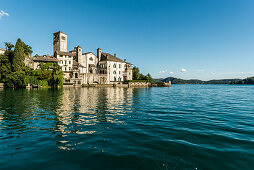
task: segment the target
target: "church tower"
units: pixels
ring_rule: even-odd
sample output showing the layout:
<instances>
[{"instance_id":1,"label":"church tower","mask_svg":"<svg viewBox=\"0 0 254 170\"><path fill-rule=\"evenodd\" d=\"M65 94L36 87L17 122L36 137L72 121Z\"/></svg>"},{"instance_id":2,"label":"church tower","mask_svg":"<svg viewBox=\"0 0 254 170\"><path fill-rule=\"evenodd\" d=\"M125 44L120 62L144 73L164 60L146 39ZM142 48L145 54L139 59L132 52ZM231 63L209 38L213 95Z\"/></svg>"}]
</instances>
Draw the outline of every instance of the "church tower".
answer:
<instances>
[{"instance_id":1,"label":"church tower","mask_svg":"<svg viewBox=\"0 0 254 170\"><path fill-rule=\"evenodd\" d=\"M76 55L74 59L81 64L82 63L83 64L82 58L83 60L82 55L82 47L78 45L79 46L75 47L76 53Z\"/></svg>"},{"instance_id":2,"label":"church tower","mask_svg":"<svg viewBox=\"0 0 254 170\"><path fill-rule=\"evenodd\" d=\"M57 52L55 51L62 52L67 52L67 34L64 33L60 31L59 32L53 33L53 53Z\"/></svg>"}]
</instances>

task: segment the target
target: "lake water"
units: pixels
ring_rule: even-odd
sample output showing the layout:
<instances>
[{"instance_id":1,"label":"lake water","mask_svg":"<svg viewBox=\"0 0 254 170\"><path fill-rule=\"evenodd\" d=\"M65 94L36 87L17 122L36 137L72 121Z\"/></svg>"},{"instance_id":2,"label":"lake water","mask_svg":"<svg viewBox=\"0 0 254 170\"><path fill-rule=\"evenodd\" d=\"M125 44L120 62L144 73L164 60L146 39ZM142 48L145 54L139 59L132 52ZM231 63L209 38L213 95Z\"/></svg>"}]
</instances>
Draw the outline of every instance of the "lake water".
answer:
<instances>
[{"instance_id":1,"label":"lake water","mask_svg":"<svg viewBox=\"0 0 254 170\"><path fill-rule=\"evenodd\" d=\"M47 89L16 90L0 89L0 169L18 168L23 169L238 169L254 169L254 86L236 85L173 85L173 87L151 88L65 88L57 90Z\"/></svg>"}]
</instances>

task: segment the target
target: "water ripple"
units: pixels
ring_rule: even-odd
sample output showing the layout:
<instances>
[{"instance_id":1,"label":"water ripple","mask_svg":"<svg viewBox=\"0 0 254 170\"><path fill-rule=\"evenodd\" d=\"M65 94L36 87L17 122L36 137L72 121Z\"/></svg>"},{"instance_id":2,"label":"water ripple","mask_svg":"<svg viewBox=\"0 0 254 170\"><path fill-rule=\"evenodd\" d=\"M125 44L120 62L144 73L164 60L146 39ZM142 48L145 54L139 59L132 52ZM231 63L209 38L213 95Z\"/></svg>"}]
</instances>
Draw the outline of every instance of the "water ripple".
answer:
<instances>
[{"instance_id":1,"label":"water ripple","mask_svg":"<svg viewBox=\"0 0 254 170\"><path fill-rule=\"evenodd\" d=\"M50 167L54 169L166 169L254 169L254 114L253 110L254 102L254 86L222 85L176 85L171 88L66 88L57 90L47 89L16 90L8 89L0 90L0 158L1 168L44 169Z\"/></svg>"}]
</instances>

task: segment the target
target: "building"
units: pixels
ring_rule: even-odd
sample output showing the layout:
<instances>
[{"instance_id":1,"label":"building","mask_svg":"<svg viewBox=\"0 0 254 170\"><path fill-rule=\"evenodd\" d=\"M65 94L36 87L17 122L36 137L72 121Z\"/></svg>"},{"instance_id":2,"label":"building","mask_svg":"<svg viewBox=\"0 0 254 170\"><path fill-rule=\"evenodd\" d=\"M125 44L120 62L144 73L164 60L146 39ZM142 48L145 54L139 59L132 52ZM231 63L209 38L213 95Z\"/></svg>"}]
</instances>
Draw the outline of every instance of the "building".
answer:
<instances>
[{"instance_id":1,"label":"building","mask_svg":"<svg viewBox=\"0 0 254 170\"><path fill-rule=\"evenodd\" d=\"M4 54L6 50L7 49L4 49L0 48L0 55Z\"/></svg>"},{"instance_id":2,"label":"building","mask_svg":"<svg viewBox=\"0 0 254 170\"><path fill-rule=\"evenodd\" d=\"M32 62L33 60L31 68L35 70L38 69L40 69L40 64L43 63L59 63L58 59L54 58L56 57L45 55L41 56L37 56L33 57Z\"/></svg>"},{"instance_id":3,"label":"building","mask_svg":"<svg viewBox=\"0 0 254 170\"><path fill-rule=\"evenodd\" d=\"M60 31L53 34L53 47L54 57L58 60L58 64L61 66L64 73L65 82L75 84L109 84L126 81L127 80L132 80L132 72L131 63L126 62L126 60L122 60L115 55L114 56L108 53L104 53L99 47L97 50L97 57L94 53L90 52L83 53L82 46L76 46L73 50L68 52L67 47L67 34Z\"/></svg>"}]
</instances>

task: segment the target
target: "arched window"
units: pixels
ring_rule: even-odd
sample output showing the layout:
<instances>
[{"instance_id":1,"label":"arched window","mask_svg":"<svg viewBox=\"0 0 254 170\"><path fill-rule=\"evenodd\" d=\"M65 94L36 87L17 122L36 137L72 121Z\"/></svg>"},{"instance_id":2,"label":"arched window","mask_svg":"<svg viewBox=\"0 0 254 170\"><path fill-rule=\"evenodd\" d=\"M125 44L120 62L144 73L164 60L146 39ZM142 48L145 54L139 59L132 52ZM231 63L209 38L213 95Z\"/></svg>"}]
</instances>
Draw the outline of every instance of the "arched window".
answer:
<instances>
[{"instance_id":1,"label":"arched window","mask_svg":"<svg viewBox=\"0 0 254 170\"><path fill-rule=\"evenodd\" d=\"M119 77L118 79L119 83L121 81L121 77Z\"/></svg>"},{"instance_id":2,"label":"arched window","mask_svg":"<svg viewBox=\"0 0 254 170\"><path fill-rule=\"evenodd\" d=\"M113 74L116 74L116 71L114 71Z\"/></svg>"},{"instance_id":3,"label":"arched window","mask_svg":"<svg viewBox=\"0 0 254 170\"><path fill-rule=\"evenodd\" d=\"M116 64L115 65L114 63L113 68L116 68Z\"/></svg>"}]
</instances>

